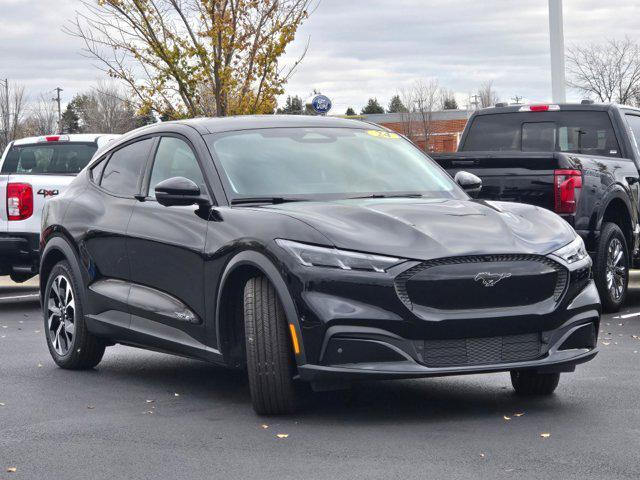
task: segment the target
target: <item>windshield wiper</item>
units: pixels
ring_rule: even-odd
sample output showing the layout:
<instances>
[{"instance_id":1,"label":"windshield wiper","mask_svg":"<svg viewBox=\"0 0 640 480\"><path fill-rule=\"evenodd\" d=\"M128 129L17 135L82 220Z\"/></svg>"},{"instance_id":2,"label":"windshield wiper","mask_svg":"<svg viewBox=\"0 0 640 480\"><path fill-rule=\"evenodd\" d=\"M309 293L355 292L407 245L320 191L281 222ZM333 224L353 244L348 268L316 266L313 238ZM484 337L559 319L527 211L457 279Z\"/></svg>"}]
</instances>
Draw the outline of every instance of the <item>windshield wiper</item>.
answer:
<instances>
[{"instance_id":1,"label":"windshield wiper","mask_svg":"<svg viewBox=\"0 0 640 480\"><path fill-rule=\"evenodd\" d=\"M231 200L231 205L254 204L266 203L267 204L280 204L284 203L291 202L307 201L307 199L291 197L242 197Z\"/></svg>"},{"instance_id":2,"label":"windshield wiper","mask_svg":"<svg viewBox=\"0 0 640 480\"><path fill-rule=\"evenodd\" d=\"M347 199L371 199L394 198L422 198L424 195L417 193L405 193L403 194L373 194L361 196L351 197Z\"/></svg>"}]
</instances>

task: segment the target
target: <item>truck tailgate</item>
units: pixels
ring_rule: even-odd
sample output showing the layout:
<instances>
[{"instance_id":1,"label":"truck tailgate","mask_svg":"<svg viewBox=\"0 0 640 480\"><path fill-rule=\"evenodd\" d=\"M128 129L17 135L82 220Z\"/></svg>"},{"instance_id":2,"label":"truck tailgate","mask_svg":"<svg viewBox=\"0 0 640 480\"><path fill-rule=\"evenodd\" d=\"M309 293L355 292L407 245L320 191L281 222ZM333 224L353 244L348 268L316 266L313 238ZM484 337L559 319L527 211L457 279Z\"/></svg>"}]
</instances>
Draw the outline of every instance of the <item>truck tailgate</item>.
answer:
<instances>
[{"instance_id":1,"label":"truck tailgate","mask_svg":"<svg viewBox=\"0 0 640 480\"><path fill-rule=\"evenodd\" d=\"M439 154L433 155L435 161L453 177L459 171L465 171L475 174L483 180L483 186L478 198L493 200L511 201L535 205L554 210L554 171L558 169L576 169L575 165L566 154L558 153L548 153L510 152L506 153L494 152L459 152L448 154Z\"/></svg>"},{"instance_id":2,"label":"truck tailgate","mask_svg":"<svg viewBox=\"0 0 640 480\"><path fill-rule=\"evenodd\" d=\"M29 175L12 174L0 176L0 198L3 202L0 206L0 232L31 233L39 233L40 231L42 210L46 202L50 199L62 193L63 191L75 177L75 175ZM31 185L33 192L33 214L28 219L8 222L7 217L6 194L6 185L9 183L23 183Z\"/></svg>"}]
</instances>

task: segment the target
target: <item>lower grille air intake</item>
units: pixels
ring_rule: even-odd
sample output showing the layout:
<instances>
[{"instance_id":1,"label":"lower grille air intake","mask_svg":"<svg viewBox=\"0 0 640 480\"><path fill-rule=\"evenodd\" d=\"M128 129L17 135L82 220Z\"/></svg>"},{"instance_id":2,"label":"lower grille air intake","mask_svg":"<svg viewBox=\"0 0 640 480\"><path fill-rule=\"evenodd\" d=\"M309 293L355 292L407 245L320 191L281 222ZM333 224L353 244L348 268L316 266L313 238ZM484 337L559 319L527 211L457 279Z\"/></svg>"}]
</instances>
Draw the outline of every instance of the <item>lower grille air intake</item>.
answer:
<instances>
[{"instance_id":1,"label":"lower grille air intake","mask_svg":"<svg viewBox=\"0 0 640 480\"><path fill-rule=\"evenodd\" d=\"M542 345L540 333L529 334L495 337L441 340L418 340L414 342L420 361L430 367L449 367L471 365L485 365L534 360L542 354Z\"/></svg>"}]
</instances>

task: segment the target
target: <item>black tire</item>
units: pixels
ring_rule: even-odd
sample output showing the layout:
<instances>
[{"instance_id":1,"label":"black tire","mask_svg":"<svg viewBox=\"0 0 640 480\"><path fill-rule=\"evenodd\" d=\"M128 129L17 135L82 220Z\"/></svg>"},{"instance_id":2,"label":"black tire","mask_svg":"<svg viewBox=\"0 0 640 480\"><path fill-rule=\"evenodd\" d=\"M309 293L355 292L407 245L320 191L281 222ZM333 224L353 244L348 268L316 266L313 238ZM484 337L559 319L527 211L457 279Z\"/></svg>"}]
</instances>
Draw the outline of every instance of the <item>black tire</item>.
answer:
<instances>
[{"instance_id":1,"label":"black tire","mask_svg":"<svg viewBox=\"0 0 640 480\"><path fill-rule=\"evenodd\" d=\"M560 373L540 373L524 370L526 371L514 371L510 372L511 376L511 382L514 389L517 394L527 396L538 396L551 395L556 389L559 383Z\"/></svg>"},{"instance_id":2,"label":"black tire","mask_svg":"<svg viewBox=\"0 0 640 480\"><path fill-rule=\"evenodd\" d=\"M618 225L608 222L603 224L594 262L594 280L600 296L604 312L617 312L624 303L626 298L629 275L629 256L626 238ZM612 250L617 244L621 245L622 257L615 266L610 258ZM610 280L620 287L612 290Z\"/></svg>"},{"instance_id":3,"label":"black tire","mask_svg":"<svg viewBox=\"0 0 640 480\"><path fill-rule=\"evenodd\" d=\"M275 415L292 413L296 406L296 395L293 381L294 371L293 354L287 324L282 305L273 286L269 280L262 276L251 278L246 284L244 290L244 309L245 337L248 375L253 407L258 415Z\"/></svg>"},{"instance_id":4,"label":"black tire","mask_svg":"<svg viewBox=\"0 0 640 480\"><path fill-rule=\"evenodd\" d=\"M77 370L90 369L96 366L101 360L105 351L105 342L91 334L87 329L84 317L84 311L80 284L68 262L62 261L54 266L49 275L43 295L43 303L44 329L48 347L54 361L60 368ZM52 294L57 295L52 291L55 281L61 277L68 281L72 291L72 299L74 303L73 312L73 330L73 334L70 339L65 334L63 342L52 339L54 335L50 329L51 325L56 325L56 316L50 322L50 299ZM70 311L57 306L58 310ZM58 320L57 326L62 320ZM66 348L62 349L62 343Z\"/></svg>"}]
</instances>

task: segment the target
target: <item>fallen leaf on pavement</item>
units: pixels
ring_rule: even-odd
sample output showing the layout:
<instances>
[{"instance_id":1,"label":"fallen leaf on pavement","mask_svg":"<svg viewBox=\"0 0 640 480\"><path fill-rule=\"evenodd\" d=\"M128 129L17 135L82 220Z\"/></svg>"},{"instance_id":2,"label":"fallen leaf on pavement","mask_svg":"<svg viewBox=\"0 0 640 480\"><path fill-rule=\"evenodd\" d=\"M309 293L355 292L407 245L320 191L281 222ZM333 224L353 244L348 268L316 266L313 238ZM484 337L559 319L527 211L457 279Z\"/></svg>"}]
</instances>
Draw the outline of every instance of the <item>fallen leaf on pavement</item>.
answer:
<instances>
[{"instance_id":1,"label":"fallen leaf on pavement","mask_svg":"<svg viewBox=\"0 0 640 480\"><path fill-rule=\"evenodd\" d=\"M481 452L480 457L484 459L485 458L485 454L483 452L482 454Z\"/></svg>"},{"instance_id":2,"label":"fallen leaf on pavement","mask_svg":"<svg viewBox=\"0 0 640 480\"><path fill-rule=\"evenodd\" d=\"M174 393L175 398L176 397L179 397L181 395L178 393Z\"/></svg>"},{"instance_id":3,"label":"fallen leaf on pavement","mask_svg":"<svg viewBox=\"0 0 640 480\"><path fill-rule=\"evenodd\" d=\"M152 414L155 412L152 410L147 411L143 412L143 414Z\"/></svg>"},{"instance_id":4,"label":"fallen leaf on pavement","mask_svg":"<svg viewBox=\"0 0 640 480\"><path fill-rule=\"evenodd\" d=\"M87 405L87 409L91 409L89 410L95 409L95 406L93 405Z\"/></svg>"},{"instance_id":5,"label":"fallen leaf on pavement","mask_svg":"<svg viewBox=\"0 0 640 480\"><path fill-rule=\"evenodd\" d=\"M511 420L511 417L507 416L508 415L503 415L504 420L508 421Z\"/></svg>"},{"instance_id":6,"label":"fallen leaf on pavement","mask_svg":"<svg viewBox=\"0 0 640 480\"><path fill-rule=\"evenodd\" d=\"M0 402L0 406L5 406L5 403Z\"/></svg>"},{"instance_id":7,"label":"fallen leaf on pavement","mask_svg":"<svg viewBox=\"0 0 640 480\"><path fill-rule=\"evenodd\" d=\"M515 418L516 417L519 417L524 416L524 412L517 412L519 413L514 413Z\"/></svg>"},{"instance_id":8,"label":"fallen leaf on pavement","mask_svg":"<svg viewBox=\"0 0 640 480\"><path fill-rule=\"evenodd\" d=\"M156 400L151 399L147 399L146 402L147 403L152 403Z\"/></svg>"},{"instance_id":9,"label":"fallen leaf on pavement","mask_svg":"<svg viewBox=\"0 0 640 480\"><path fill-rule=\"evenodd\" d=\"M602 344L606 346L610 345L610 342L602 342Z\"/></svg>"},{"instance_id":10,"label":"fallen leaf on pavement","mask_svg":"<svg viewBox=\"0 0 640 480\"><path fill-rule=\"evenodd\" d=\"M40 368L44 367L43 366L43 364L39 363L38 363L37 367Z\"/></svg>"},{"instance_id":11,"label":"fallen leaf on pavement","mask_svg":"<svg viewBox=\"0 0 640 480\"><path fill-rule=\"evenodd\" d=\"M266 429L270 428L269 427L267 424L263 424L262 423L261 428Z\"/></svg>"},{"instance_id":12,"label":"fallen leaf on pavement","mask_svg":"<svg viewBox=\"0 0 640 480\"><path fill-rule=\"evenodd\" d=\"M276 437L281 439L288 438L289 436L289 434L279 433L280 434L276 434Z\"/></svg>"},{"instance_id":13,"label":"fallen leaf on pavement","mask_svg":"<svg viewBox=\"0 0 640 480\"><path fill-rule=\"evenodd\" d=\"M548 433L544 432L546 433L542 433L541 432L540 437L545 438L545 439L550 437L551 435L552 434Z\"/></svg>"},{"instance_id":14,"label":"fallen leaf on pavement","mask_svg":"<svg viewBox=\"0 0 640 480\"><path fill-rule=\"evenodd\" d=\"M17 471L17 467L8 467L6 471L9 473L15 473Z\"/></svg>"}]
</instances>

